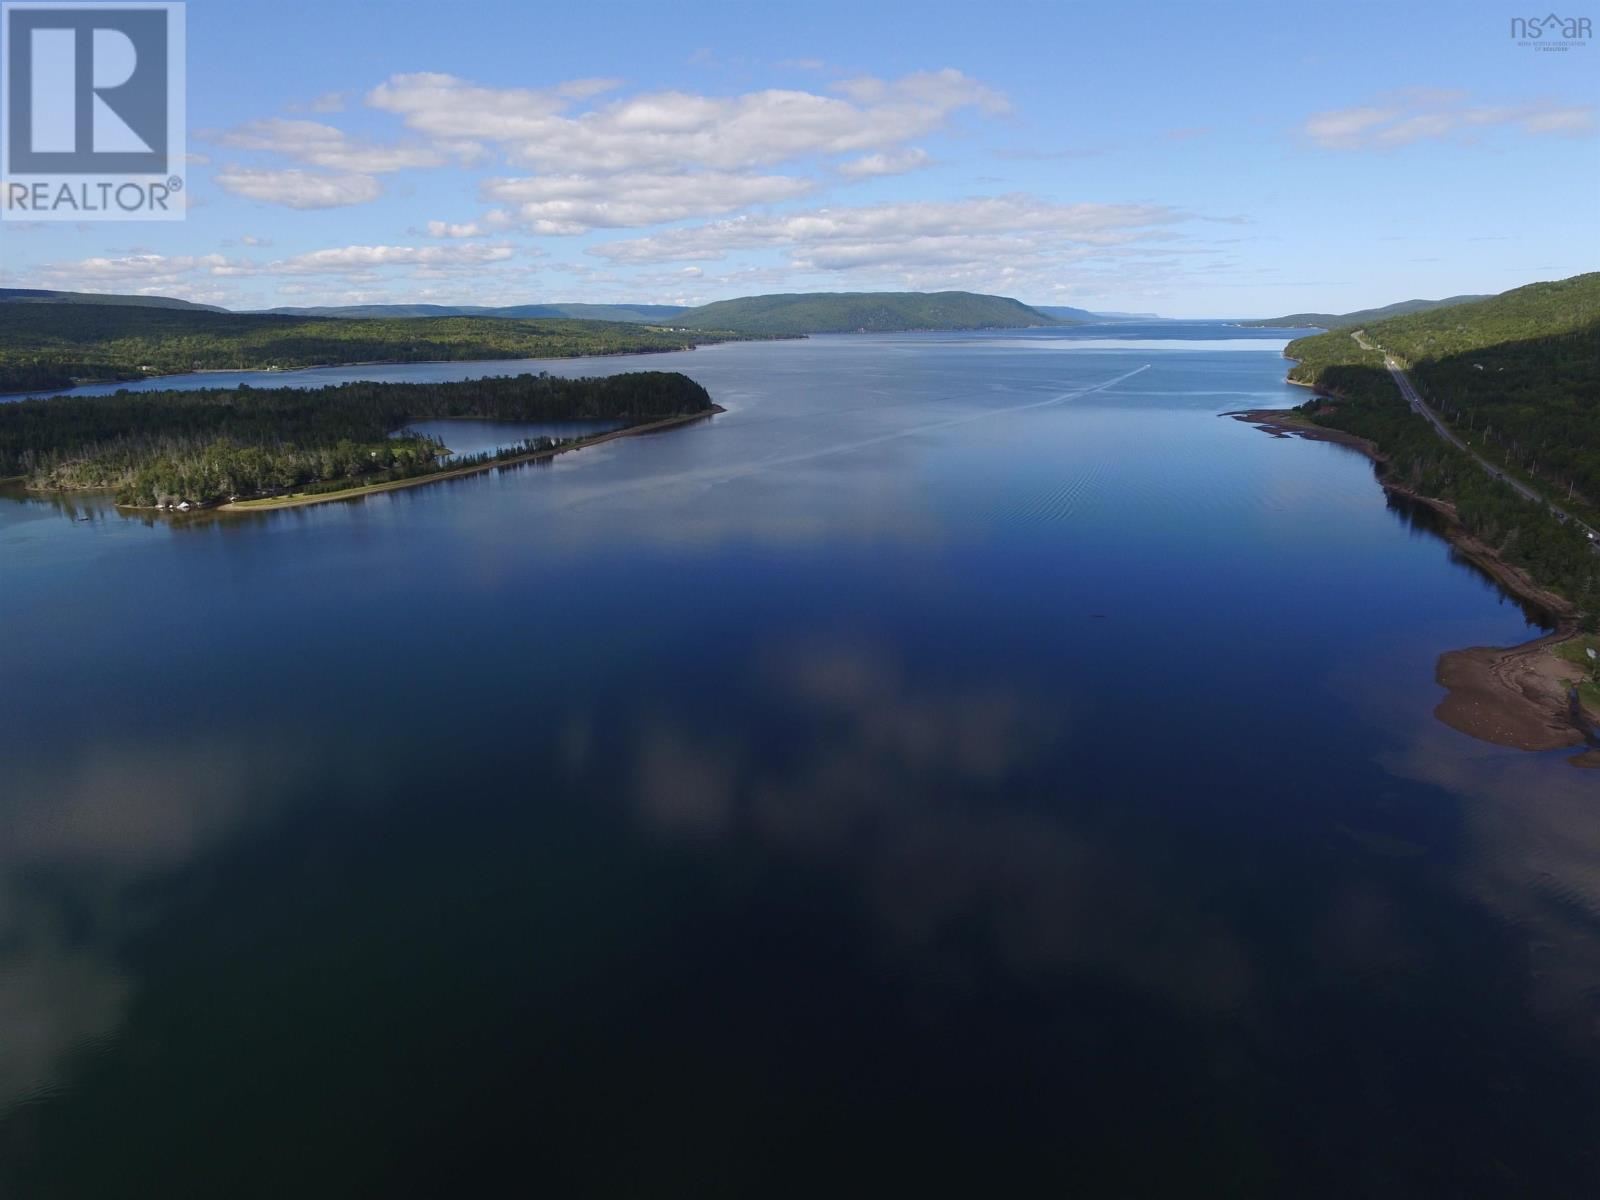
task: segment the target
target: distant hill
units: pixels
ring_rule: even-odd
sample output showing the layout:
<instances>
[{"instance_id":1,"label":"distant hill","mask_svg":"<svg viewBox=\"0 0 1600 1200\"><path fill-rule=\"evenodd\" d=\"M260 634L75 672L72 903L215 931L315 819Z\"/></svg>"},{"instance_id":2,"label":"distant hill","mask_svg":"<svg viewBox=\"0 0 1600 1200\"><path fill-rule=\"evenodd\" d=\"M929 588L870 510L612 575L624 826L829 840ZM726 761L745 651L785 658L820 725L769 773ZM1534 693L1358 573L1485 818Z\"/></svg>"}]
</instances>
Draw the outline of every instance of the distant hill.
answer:
<instances>
[{"instance_id":1,"label":"distant hill","mask_svg":"<svg viewBox=\"0 0 1600 1200\"><path fill-rule=\"evenodd\" d=\"M381 304L342 306L282 307L263 310L266 315L284 315L305 317L351 319L469 316L512 319L539 318L566 318L649 324L664 323L687 310L681 305L551 303L504 306L456 306L425 304Z\"/></svg>"},{"instance_id":2,"label":"distant hill","mask_svg":"<svg viewBox=\"0 0 1600 1200\"><path fill-rule=\"evenodd\" d=\"M131 379L191 370L288 369L331 364L562 357L675 350L742 336L715 331L677 331L631 323L555 318L490 318L461 316L372 319L333 319L141 305L17 302L0 319L0 392L55 390L79 381Z\"/></svg>"},{"instance_id":3,"label":"distant hill","mask_svg":"<svg viewBox=\"0 0 1600 1200\"><path fill-rule=\"evenodd\" d=\"M0 288L0 303L74 304L110 305L126 307L141 307L220 312L228 311L217 306L200 304L176 298L153 296L91 293L17 288Z\"/></svg>"},{"instance_id":4,"label":"distant hill","mask_svg":"<svg viewBox=\"0 0 1600 1200\"><path fill-rule=\"evenodd\" d=\"M230 315L323 320L476 319L569 319L767 335L929 329L943 330L1041 327L1092 322L1107 319L1086 310L1064 307L1034 308L1010 298L965 292L913 293L791 293L748 297L689 308L679 305L555 303L485 306L422 304L381 304L334 306L285 306ZM105 305L228 313L227 309L166 297L126 296L24 289L0 289L0 302Z\"/></svg>"},{"instance_id":5,"label":"distant hill","mask_svg":"<svg viewBox=\"0 0 1600 1200\"><path fill-rule=\"evenodd\" d=\"M1413 299L1377 308L1366 309L1344 314L1314 313L1299 313L1281 317L1240 322L1241 326L1253 328L1319 328L1330 329L1349 328L1390 318L1484 300L1492 297L1479 294L1467 294L1436 300Z\"/></svg>"},{"instance_id":6,"label":"distant hill","mask_svg":"<svg viewBox=\"0 0 1600 1200\"><path fill-rule=\"evenodd\" d=\"M1459 297L1460 304L1445 302L1371 326L1378 343L1413 360L1440 359L1447 355L1513 343L1529 344L1572 332L1600 330L1600 271L1556 281L1530 284L1491 297ZM1451 311L1435 311L1449 303ZM1600 374L1600 356L1594 364Z\"/></svg>"},{"instance_id":7,"label":"distant hill","mask_svg":"<svg viewBox=\"0 0 1600 1200\"><path fill-rule=\"evenodd\" d=\"M965 292L911 293L830 293L776 294L716 302L688 310L672 319L675 327L782 335L825 333L1044 327L1066 323L1013 299Z\"/></svg>"}]
</instances>

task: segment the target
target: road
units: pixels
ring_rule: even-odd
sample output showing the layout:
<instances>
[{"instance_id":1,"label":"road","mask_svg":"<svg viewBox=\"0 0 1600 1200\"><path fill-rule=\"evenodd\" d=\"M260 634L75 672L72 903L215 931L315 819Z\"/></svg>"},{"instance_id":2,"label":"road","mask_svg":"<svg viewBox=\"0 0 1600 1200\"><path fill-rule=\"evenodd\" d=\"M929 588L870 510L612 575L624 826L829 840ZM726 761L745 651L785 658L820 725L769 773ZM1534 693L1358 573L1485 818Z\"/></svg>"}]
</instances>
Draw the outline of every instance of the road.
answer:
<instances>
[{"instance_id":1,"label":"road","mask_svg":"<svg viewBox=\"0 0 1600 1200\"><path fill-rule=\"evenodd\" d=\"M1542 494L1484 458L1466 444L1434 409L1423 400L1396 359L1387 352L1367 340L1363 330L1356 330L1350 335L1363 349L1384 354L1386 366L1409 406L1429 422L1440 437L1473 459L1489 476L1504 483L1526 499L1544 506L1563 523L1573 523L1591 538L1591 549L1600 555L1600 533L1559 507Z\"/></svg>"}]
</instances>

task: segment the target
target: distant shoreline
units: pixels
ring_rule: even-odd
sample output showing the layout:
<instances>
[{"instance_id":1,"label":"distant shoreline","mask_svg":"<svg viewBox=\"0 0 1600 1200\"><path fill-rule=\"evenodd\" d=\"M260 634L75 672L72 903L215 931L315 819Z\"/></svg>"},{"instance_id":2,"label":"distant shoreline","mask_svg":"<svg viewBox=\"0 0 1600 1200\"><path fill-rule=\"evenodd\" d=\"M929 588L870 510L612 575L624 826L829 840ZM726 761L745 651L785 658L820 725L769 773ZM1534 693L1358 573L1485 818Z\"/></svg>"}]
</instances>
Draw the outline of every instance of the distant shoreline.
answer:
<instances>
[{"instance_id":1,"label":"distant shoreline","mask_svg":"<svg viewBox=\"0 0 1600 1200\"><path fill-rule=\"evenodd\" d=\"M0 390L0 397L15 396L45 399L59 397L85 387L121 385L193 375L218 374L255 374L292 375L304 372L378 366L412 366L478 363L509 363L539 361L571 361L585 359L687 352L699 349L703 345L716 345L757 339L739 337L682 346L606 351L574 355L549 355L482 357L454 359L417 360L413 359L398 360L386 359L308 364L294 367L230 367L200 368L136 374L114 379L87 378L75 381L63 388L45 389Z\"/></svg>"},{"instance_id":2,"label":"distant shoreline","mask_svg":"<svg viewBox=\"0 0 1600 1200\"><path fill-rule=\"evenodd\" d=\"M461 478L482 473L501 467L548 459L620 438L667 430L710 418L727 410L714 403L710 408L692 413L679 414L654 421L597 434L554 447L401 479L314 494L298 494L224 503L202 511L225 513L247 513L308 506L425 485L448 479ZM118 504L119 510L145 512L154 510Z\"/></svg>"}]
</instances>

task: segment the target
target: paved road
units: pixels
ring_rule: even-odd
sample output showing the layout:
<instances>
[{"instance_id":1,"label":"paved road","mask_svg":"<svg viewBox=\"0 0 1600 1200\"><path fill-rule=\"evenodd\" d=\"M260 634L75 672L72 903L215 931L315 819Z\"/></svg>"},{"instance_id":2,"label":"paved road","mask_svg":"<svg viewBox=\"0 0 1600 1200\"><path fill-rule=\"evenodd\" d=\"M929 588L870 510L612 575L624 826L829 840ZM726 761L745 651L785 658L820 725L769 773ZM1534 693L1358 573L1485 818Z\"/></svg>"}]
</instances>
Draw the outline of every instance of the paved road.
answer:
<instances>
[{"instance_id":1,"label":"paved road","mask_svg":"<svg viewBox=\"0 0 1600 1200\"><path fill-rule=\"evenodd\" d=\"M1472 458L1490 476L1504 483L1528 500L1544 505L1563 523L1570 522L1588 534L1592 542L1591 549L1600 555L1600 533L1554 504L1545 496L1487 460L1470 448L1420 396L1394 357L1368 341L1360 329L1350 335L1364 349L1384 353L1387 368L1411 408L1428 420L1439 436Z\"/></svg>"}]
</instances>

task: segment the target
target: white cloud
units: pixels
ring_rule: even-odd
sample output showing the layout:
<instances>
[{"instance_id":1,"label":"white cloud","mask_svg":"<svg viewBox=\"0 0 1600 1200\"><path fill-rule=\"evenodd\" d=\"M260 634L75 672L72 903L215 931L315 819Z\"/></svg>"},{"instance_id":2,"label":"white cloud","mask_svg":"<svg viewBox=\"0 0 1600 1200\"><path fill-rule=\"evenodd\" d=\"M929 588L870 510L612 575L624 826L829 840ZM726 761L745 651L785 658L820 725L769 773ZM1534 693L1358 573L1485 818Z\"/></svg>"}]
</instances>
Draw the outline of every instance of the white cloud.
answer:
<instances>
[{"instance_id":1,"label":"white cloud","mask_svg":"<svg viewBox=\"0 0 1600 1200\"><path fill-rule=\"evenodd\" d=\"M950 201L925 201L825 208L777 216L746 216L593 247L590 252L617 263L646 263L720 258L733 250L770 247L787 248L797 261L831 270L850 263L952 260L1041 245L1107 247L1163 235L1162 227L1181 221L1184 215L1164 206L1109 204L1059 204L1021 194Z\"/></svg>"},{"instance_id":2,"label":"white cloud","mask_svg":"<svg viewBox=\"0 0 1600 1200\"><path fill-rule=\"evenodd\" d=\"M829 156L883 150L939 130L960 110L1003 111L1005 98L955 69L909 75L897 80L864 79L838 85L843 98L795 90L771 89L729 97L714 97L675 91L643 93L573 115L571 84L545 90L484 88L446 74L396 75L367 94L368 105L400 115L412 130L435 139L498 143L512 161L556 173L675 172L698 168L726 171L746 170L805 156Z\"/></svg>"},{"instance_id":3,"label":"white cloud","mask_svg":"<svg viewBox=\"0 0 1600 1200\"><path fill-rule=\"evenodd\" d=\"M337 274L387 267L422 267L430 269L473 269L512 258L516 252L509 245L468 244L421 247L376 245L353 245L314 251L263 264L233 264L213 272L217 274L263 274L274 275Z\"/></svg>"},{"instance_id":4,"label":"white cloud","mask_svg":"<svg viewBox=\"0 0 1600 1200\"><path fill-rule=\"evenodd\" d=\"M715 171L703 171L678 174L635 173L612 176L556 175L489 180L480 189L486 200L512 206L511 215L530 231L542 234L579 234L593 228L629 228L726 213L752 205L772 203L795 198L815 189L811 181L787 176Z\"/></svg>"},{"instance_id":5,"label":"white cloud","mask_svg":"<svg viewBox=\"0 0 1600 1200\"><path fill-rule=\"evenodd\" d=\"M145 253L45 264L39 273L57 286L75 285L90 290L105 287L155 294L184 290L191 295L193 281L266 277L327 276L364 276L385 268L410 268L417 275L436 275L454 272L476 272L491 264L508 262L517 253L510 245L468 244L421 247L374 245L354 245L317 250L275 260L231 258L219 253L173 256Z\"/></svg>"},{"instance_id":6,"label":"white cloud","mask_svg":"<svg viewBox=\"0 0 1600 1200\"><path fill-rule=\"evenodd\" d=\"M900 151L868 155L841 163L836 170L841 176L854 179L902 174L931 165L933 160L927 153L919 148L908 148Z\"/></svg>"},{"instance_id":7,"label":"white cloud","mask_svg":"<svg viewBox=\"0 0 1600 1200\"><path fill-rule=\"evenodd\" d=\"M345 206L370 202L381 194L381 185L373 176L356 174L332 175L296 169L275 170L231 167L220 168L214 177L217 184L231 194L301 210Z\"/></svg>"},{"instance_id":8,"label":"white cloud","mask_svg":"<svg viewBox=\"0 0 1600 1200\"><path fill-rule=\"evenodd\" d=\"M46 264L42 269L43 274L55 280L67 278L101 285L124 282L137 291L153 291L164 282L171 282L191 274L208 272L228 265L228 258L214 253L203 255L168 256L155 254L134 254L117 257L92 257L69 263Z\"/></svg>"},{"instance_id":9,"label":"white cloud","mask_svg":"<svg viewBox=\"0 0 1600 1200\"><path fill-rule=\"evenodd\" d=\"M1563 105L1548 101L1510 105L1468 105L1466 92L1414 89L1375 104L1321 112L1308 117L1300 131L1313 145L1326 149L1392 149L1427 140L1470 140L1479 130L1516 128L1528 135L1581 135L1592 131L1596 123L1594 106Z\"/></svg>"},{"instance_id":10,"label":"white cloud","mask_svg":"<svg viewBox=\"0 0 1600 1200\"><path fill-rule=\"evenodd\" d=\"M1162 205L1061 204L1025 195L1008 196L823 208L781 215L744 216L591 247L588 252L620 267L736 257L737 267L703 283L706 291L724 295L745 291L839 286L842 278L852 288L967 289L1036 296L1057 294L1066 283L1078 284L1095 269L1130 275L1136 266L1195 252L1192 247L1177 246L1174 226L1192 217ZM781 255L781 265L748 256Z\"/></svg>"},{"instance_id":11,"label":"white cloud","mask_svg":"<svg viewBox=\"0 0 1600 1200\"><path fill-rule=\"evenodd\" d=\"M426 234L430 237L482 237L487 233L486 222L474 221L428 221Z\"/></svg>"},{"instance_id":12,"label":"white cloud","mask_svg":"<svg viewBox=\"0 0 1600 1200\"><path fill-rule=\"evenodd\" d=\"M439 148L428 146L384 146L354 137L337 128L316 121L271 118L251 122L208 137L214 143L228 148L278 153L313 166L344 172L367 174L391 172L408 168L440 166L447 160Z\"/></svg>"}]
</instances>

